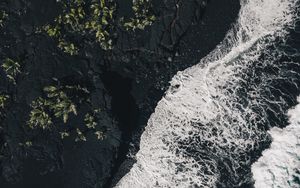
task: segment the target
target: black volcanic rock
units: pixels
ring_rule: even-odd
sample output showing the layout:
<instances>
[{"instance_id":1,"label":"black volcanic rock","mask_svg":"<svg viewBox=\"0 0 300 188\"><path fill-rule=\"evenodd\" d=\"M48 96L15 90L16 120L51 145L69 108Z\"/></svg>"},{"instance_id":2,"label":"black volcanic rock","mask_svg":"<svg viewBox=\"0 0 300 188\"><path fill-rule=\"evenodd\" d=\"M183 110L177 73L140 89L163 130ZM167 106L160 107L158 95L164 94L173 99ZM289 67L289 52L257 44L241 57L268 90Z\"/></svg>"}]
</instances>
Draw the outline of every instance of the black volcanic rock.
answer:
<instances>
[{"instance_id":1,"label":"black volcanic rock","mask_svg":"<svg viewBox=\"0 0 300 188\"><path fill-rule=\"evenodd\" d=\"M0 157L1 171L0 188L33 188L46 187L69 188L112 187L129 169L133 161L127 157L128 151L136 152L138 148L139 137L147 123L149 117L166 89L171 78L179 71L196 64L203 57L211 51L224 37L231 24L236 18L239 8L239 1L225 0L220 1L214 0L153 0L154 12L157 18L153 25L142 31L128 32L117 26L117 36L115 48L108 52L101 50L98 45L91 41L81 43L82 51L77 56L69 56L57 48L56 41L40 33L36 33L34 29L42 26L56 17L60 11L55 0L44 1L36 0L4 0L0 5L0 10L6 10L10 16L4 28L0 30L0 64L7 57L19 60L23 74L17 76L17 85L10 84L1 68L0 73L0 92L10 93L13 97L5 116L0 118ZM29 129L26 123L30 109L30 103L39 96L43 96L43 87L52 84L81 84L90 90L90 106L84 105L79 107L77 116L72 116L66 126L61 122L55 122L56 127L69 126L71 132L75 132L73 125L83 124L82 119L90 107L101 109L101 116L98 123L106 129L106 138L102 141L97 140L92 132L86 132L87 141L74 143L74 135L62 141L56 131L33 130ZM131 0L118 0L118 18L131 14ZM25 147L19 144L31 140L32 147Z\"/></svg>"}]
</instances>

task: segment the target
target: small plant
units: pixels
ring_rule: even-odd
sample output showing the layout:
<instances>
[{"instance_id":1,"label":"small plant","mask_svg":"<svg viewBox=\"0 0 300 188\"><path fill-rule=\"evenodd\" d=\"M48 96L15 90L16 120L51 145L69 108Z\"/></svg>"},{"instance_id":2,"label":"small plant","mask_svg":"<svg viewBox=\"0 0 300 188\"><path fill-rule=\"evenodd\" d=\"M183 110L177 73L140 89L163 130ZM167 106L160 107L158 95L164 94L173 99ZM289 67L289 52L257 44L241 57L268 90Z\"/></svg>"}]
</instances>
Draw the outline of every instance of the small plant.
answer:
<instances>
[{"instance_id":1,"label":"small plant","mask_svg":"<svg viewBox=\"0 0 300 188\"><path fill-rule=\"evenodd\" d=\"M63 138L67 137L71 135L67 132L60 132L61 139L65 139Z\"/></svg>"},{"instance_id":2,"label":"small plant","mask_svg":"<svg viewBox=\"0 0 300 188\"><path fill-rule=\"evenodd\" d=\"M3 27L4 26L4 22L7 20L8 16L8 14L4 11L0 11L0 27Z\"/></svg>"},{"instance_id":3,"label":"small plant","mask_svg":"<svg viewBox=\"0 0 300 188\"><path fill-rule=\"evenodd\" d=\"M98 126L97 120L98 121L101 110L100 109L96 109L91 113L87 113L85 116L85 120L84 118L85 124L85 125L88 129L92 129L96 132L93 133L95 134L97 139L99 140L103 140L105 137L105 135L103 131L98 130L96 129L100 127L96 127Z\"/></svg>"},{"instance_id":4,"label":"small plant","mask_svg":"<svg viewBox=\"0 0 300 188\"><path fill-rule=\"evenodd\" d=\"M28 148L32 146L34 144L30 141L26 141L25 143L19 143L19 146L27 147Z\"/></svg>"},{"instance_id":5,"label":"small plant","mask_svg":"<svg viewBox=\"0 0 300 188\"><path fill-rule=\"evenodd\" d=\"M148 0L133 0L133 4L132 8L134 12L134 18L131 18L130 21L124 23L124 27L128 30L134 30L139 29L143 30L146 26L152 25L152 24L156 19L156 17L152 14L151 9L151 2Z\"/></svg>"},{"instance_id":6,"label":"small plant","mask_svg":"<svg viewBox=\"0 0 300 188\"><path fill-rule=\"evenodd\" d=\"M90 129L95 129L97 125L97 124L95 116L89 113L88 112L85 116L85 119L84 119L86 127Z\"/></svg>"},{"instance_id":7,"label":"small plant","mask_svg":"<svg viewBox=\"0 0 300 188\"><path fill-rule=\"evenodd\" d=\"M12 81L15 85L16 83L16 78L19 73L21 73L20 68L20 64L17 62L9 58L6 58L3 62L2 67L4 70L9 80Z\"/></svg>"},{"instance_id":8,"label":"small plant","mask_svg":"<svg viewBox=\"0 0 300 188\"><path fill-rule=\"evenodd\" d=\"M82 141L87 141L86 137L84 135L79 128L76 129L77 135L77 136L75 140L75 142Z\"/></svg>"},{"instance_id":9,"label":"small plant","mask_svg":"<svg viewBox=\"0 0 300 188\"><path fill-rule=\"evenodd\" d=\"M43 29L45 30L48 35L48 36L52 37L56 37L58 38L61 34L61 28L57 25L55 26L45 25Z\"/></svg>"},{"instance_id":10,"label":"small plant","mask_svg":"<svg viewBox=\"0 0 300 188\"><path fill-rule=\"evenodd\" d=\"M73 43L67 42L63 40L59 40L58 47L59 48L66 53L72 55L77 55L79 51L79 50Z\"/></svg>"},{"instance_id":11,"label":"small plant","mask_svg":"<svg viewBox=\"0 0 300 188\"><path fill-rule=\"evenodd\" d=\"M4 94L1 94L0 97L0 108L3 109L4 109L9 98L9 96Z\"/></svg>"},{"instance_id":12,"label":"small plant","mask_svg":"<svg viewBox=\"0 0 300 188\"><path fill-rule=\"evenodd\" d=\"M105 137L105 135L103 131L96 131L95 134L98 140L103 140Z\"/></svg>"},{"instance_id":13,"label":"small plant","mask_svg":"<svg viewBox=\"0 0 300 188\"><path fill-rule=\"evenodd\" d=\"M86 127L90 129L95 129L97 125L97 122L95 121L95 117L88 113L85 115L85 119L84 119Z\"/></svg>"}]
</instances>

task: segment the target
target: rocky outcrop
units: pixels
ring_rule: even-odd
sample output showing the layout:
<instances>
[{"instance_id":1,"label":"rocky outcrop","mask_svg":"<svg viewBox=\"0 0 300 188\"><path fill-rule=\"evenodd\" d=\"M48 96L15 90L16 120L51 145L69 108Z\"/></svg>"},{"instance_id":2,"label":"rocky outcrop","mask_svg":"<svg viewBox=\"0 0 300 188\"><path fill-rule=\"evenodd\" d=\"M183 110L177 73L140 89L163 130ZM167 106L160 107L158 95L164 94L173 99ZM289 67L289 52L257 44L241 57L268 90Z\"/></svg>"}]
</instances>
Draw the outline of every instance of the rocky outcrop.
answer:
<instances>
[{"instance_id":1,"label":"rocky outcrop","mask_svg":"<svg viewBox=\"0 0 300 188\"><path fill-rule=\"evenodd\" d=\"M115 47L111 52L104 51L92 41L82 42L82 52L75 56L68 55L59 50L54 40L40 33L35 32L37 28L54 19L60 11L55 1L24 0L2 1L0 7L8 12L9 18L4 28L0 29L0 61L9 56L20 63L22 74L18 75L15 85L11 84L1 69L0 91L13 96L1 119L0 139L1 149L0 159L2 175L0 182L0 187L61 187L68 188L111 187L130 167L130 161L127 157L128 150L137 151L140 134L154 108L168 86L169 79L177 72L195 64L221 41L237 15L240 2L231 0L217 1L195 0L186 1L182 0L153 0L154 13L158 19L153 24L142 31L129 32L117 26L117 34ZM69 126L70 133L77 132L73 126L82 126L84 114L91 108L101 108L101 113L98 123L106 129L105 139L101 141L97 140L93 132L85 132L87 142L74 142L75 134L64 140L60 138L56 131L32 130L26 125L31 102L38 97L43 95L43 87L52 84L81 84L90 90L90 103L78 107L78 116L71 116L67 124L60 121L55 122L55 127ZM123 17L130 8L130 2L118 0L117 16ZM9 182L17 182L14 186Z\"/></svg>"}]
</instances>

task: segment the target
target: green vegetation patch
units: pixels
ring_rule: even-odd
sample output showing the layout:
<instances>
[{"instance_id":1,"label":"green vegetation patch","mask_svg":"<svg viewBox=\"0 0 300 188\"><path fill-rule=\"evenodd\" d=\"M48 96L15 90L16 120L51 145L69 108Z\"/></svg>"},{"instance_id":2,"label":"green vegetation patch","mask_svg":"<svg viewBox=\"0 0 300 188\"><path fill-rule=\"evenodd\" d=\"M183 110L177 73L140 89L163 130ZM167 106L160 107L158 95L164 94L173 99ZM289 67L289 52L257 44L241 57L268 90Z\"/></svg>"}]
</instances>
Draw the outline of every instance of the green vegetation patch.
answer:
<instances>
[{"instance_id":1,"label":"green vegetation patch","mask_svg":"<svg viewBox=\"0 0 300 188\"><path fill-rule=\"evenodd\" d=\"M43 88L44 94L45 92L46 97L42 98L40 97L33 101L32 100L31 106L32 110L30 111L28 125L31 129L39 128L51 130L54 128L54 119L62 122L66 125L71 114L77 116L77 108L80 104L89 102L88 94L90 94L87 89L78 85L72 86L55 86L51 85ZM85 125L80 127L85 127L85 130L90 130L94 131L97 139L104 139L104 134L99 127L98 122L100 113L100 109L92 110L85 115L83 121ZM88 131L83 131L78 127L76 127L76 133L77 135L75 141L86 141L85 132ZM70 127L66 127L66 129L60 126L59 130L63 130L59 132L62 139L66 137L70 136ZM72 96L68 94L72 94Z\"/></svg>"},{"instance_id":2,"label":"green vegetation patch","mask_svg":"<svg viewBox=\"0 0 300 188\"><path fill-rule=\"evenodd\" d=\"M5 72L7 77L8 77L8 78L12 83L16 84L16 79L18 74L21 73L20 68L21 67L19 63L9 58L6 58L3 62L3 64L1 66Z\"/></svg>"},{"instance_id":3,"label":"green vegetation patch","mask_svg":"<svg viewBox=\"0 0 300 188\"><path fill-rule=\"evenodd\" d=\"M68 90L74 90L78 91L79 90L83 92L88 94L87 88L82 88L78 86L66 86L62 87L54 86L48 86L44 88L44 92L47 97L43 98L40 97L31 103L32 110L30 113L30 119L28 122L29 127L34 128L39 127L45 129L49 129L52 124L52 120L51 115L52 115L56 118L61 118L65 124L67 122L70 114L72 113L75 115L77 115L76 105L67 95L65 91Z\"/></svg>"},{"instance_id":4,"label":"green vegetation patch","mask_svg":"<svg viewBox=\"0 0 300 188\"><path fill-rule=\"evenodd\" d=\"M54 86L49 86L44 88L44 92L47 93L48 100L49 104L49 109L53 112L55 117L58 118L63 118L63 122L66 123L68 119L70 113L77 115L77 112L75 104L72 101L63 90L65 88L61 88ZM71 89L76 89L75 87L71 86L66 86L66 88Z\"/></svg>"},{"instance_id":5,"label":"green vegetation patch","mask_svg":"<svg viewBox=\"0 0 300 188\"><path fill-rule=\"evenodd\" d=\"M78 54L79 48L77 44L80 42L74 40L75 36L81 36L85 37L90 36L99 43L101 48L104 50L109 50L113 48L112 43L112 36L114 32L114 16L116 8L115 3L111 0L92 0L88 1L78 0L61 0L60 2L62 9L62 13L56 18L52 24L45 25L42 30L46 32L49 36L58 39L58 47L63 51L71 55L75 55Z\"/></svg>"},{"instance_id":6,"label":"green vegetation patch","mask_svg":"<svg viewBox=\"0 0 300 188\"><path fill-rule=\"evenodd\" d=\"M113 40L116 33L116 23L122 23L121 27L125 27L128 30L134 30L139 29L143 30L146 26L150 26L154 22L156 18L153 13L151 2L148 0L133 0L133 4L132 8L134 13L134 17L124 21L122 18L121 22L116 22L116 2L113 0L90 0L86 1L80 0L60 0L59 2L62 8L62 13L55 19L53 23L45 25L42 29L48 36L55 38L58 42L58 47L67 54L74 55L78 54L80 41L76 40L76 38L89 38L93 41L97 41L97 42L103 50L109 50L113 49Z\"/></svg>"},{"instance_id":7,"label":"green vegetation patch","mask_svg":"<svg viewBox=\"0 0 300 188\"><path fill-rule=\"evenodd\" d=\"M132 18L128 21L124 23L125 28L128 30L132 30L139 29L143 30L146 26L150 26L156 19L156 18L152 11L152 6L150 1L148 0L133 0L133 4L132 8L134 12L134 17Z\"/></svg>"},{"instance_id":8,"label":"green vegetation patch","mask_svg":"<svg viewBox=\"0 0 300 188\"><path fill-rule=\"evenodd\" d=\"M48 112L48 109L50 105L50 102L44 99L39 97L39 98L34 101L33 101L31 105L32 109L29 116L30 118L28 122L27 123L31 129L39 127L43 129L49 129L52 124L52 120Z\"/></svg>"}]
</instances>

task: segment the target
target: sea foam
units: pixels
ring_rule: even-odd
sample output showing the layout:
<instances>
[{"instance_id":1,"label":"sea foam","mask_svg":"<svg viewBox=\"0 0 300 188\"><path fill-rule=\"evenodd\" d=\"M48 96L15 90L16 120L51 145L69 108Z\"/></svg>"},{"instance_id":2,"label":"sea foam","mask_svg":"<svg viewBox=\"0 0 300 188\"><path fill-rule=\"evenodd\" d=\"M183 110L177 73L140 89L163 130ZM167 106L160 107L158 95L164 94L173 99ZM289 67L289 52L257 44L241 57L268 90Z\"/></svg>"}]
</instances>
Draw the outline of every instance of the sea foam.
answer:
<instances>
[{"instance_id":1,"label":"sea foam","mask_svg":"<svg viewBox=\"0 0 300 188\"><path fill-rule=\"evenodd\" d=\"M178 187L237 187L252 181L250 166L256 159L254 153L259 153L268 142L272 139L267 132L268 128L276 125L269 117L280 118L291 99L284 86L288 85L292 88L298 88L298 84L293 80L300 80L299 72L292 69L291 62L282 62L276 61L283 56L283 52L274 45L278 43L284 43L289 30L293 25L297 0L242 0L240 13L236 23L228 33L223 42L213 51L196 65L178 73L174 76L164 97L160 100L141 137L140 148L135 157L137 161L130 170L118 183L115 187L128 188ZM297 63L294 67L298 67Z\"/></svg>"},{"instance_id":2,"label":"sea foam","mask_svg":"<svg viewBox=\"0 0 300 188\"><path fill-rule=\"evenodd\" d=\"M263 152L263 156L259 158L259 160L252 165L252 170L253 176L255 180L255 187L259 188L280 187L284 188L291 187L296 188L300 187L300 103L294 109L289 110L288 114L290 123L287 127L282 129L278 128L272 128L269 132L273 139L270 149L268 149ZM300 102L300 96L297 101Z\"/></svg>"}]
</instances>

